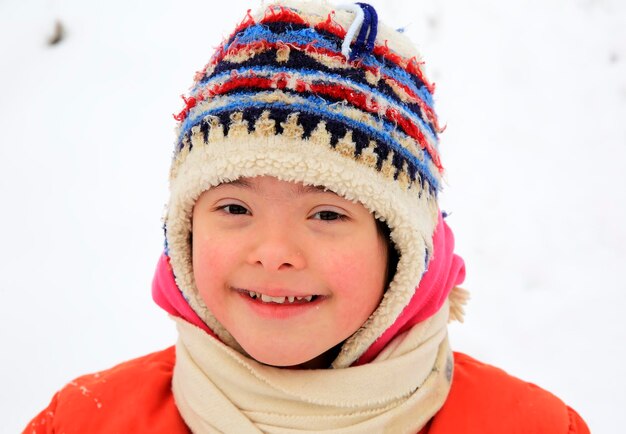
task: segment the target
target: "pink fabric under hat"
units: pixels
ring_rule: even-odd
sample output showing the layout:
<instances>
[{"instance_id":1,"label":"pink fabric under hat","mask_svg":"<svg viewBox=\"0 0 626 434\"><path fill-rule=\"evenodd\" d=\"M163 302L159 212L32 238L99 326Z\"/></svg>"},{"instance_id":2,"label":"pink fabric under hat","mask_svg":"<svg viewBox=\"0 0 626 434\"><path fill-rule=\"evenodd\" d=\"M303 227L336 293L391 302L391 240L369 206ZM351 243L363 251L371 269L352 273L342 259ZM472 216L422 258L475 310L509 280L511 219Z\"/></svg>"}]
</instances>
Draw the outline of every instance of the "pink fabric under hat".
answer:
<instances>
[{"instance_id":1,"label":"pink fabric under hat","mask_svg":"<svg viewBox=\"0 0 626 434\"><path fill-rule=\"evenodd\" d=\"M198 315L191 307L176 284L169 257L164 252L159 258L153 279L152 286L152 296L154 301L169 314L183 319L207 332L209 334L216 338L218 338L213 332L201 319Z\"/></svg>"},{"instance_id":2,"label":"pink fabric under hat","mask_svg":"<svg viewBox=\"0 0 626 434\"><path fill-rule=\"evenodd\" d=\"M353 365L358 365L368 363L396 336L407 330L412 326L428 318L438 311L445 301L452 288L462 283L465 277L465 267L463 259L454 253L454 235L440 214L433 238L434 251L424 275L409 304L402 312L393 325L382 334ZM168 256L164 252L159 259L152 284L152 295L155 302L162 308L170 314L182 318L207 332L213 337L218 338L209 327L205 324L191 307L176 284Z\"/></svg>"},{"instance_id":3,"label":"pink fabric under hat","mask_svg":"<svg viewBox=\"0 0 626 434\"><path fill-rule=\"evenodd\" d=\"M438 223L433 236L434 253L422 278L411 300L391 327L382 334L353 365L359 365L367 363L374 359L394 337L408 330L414 325L432 316L441 308L452 289L463 282L465 278L465 265L463 259L454 253L454 237L452 232L440 213Z\"/></svg>"}]
</instances>

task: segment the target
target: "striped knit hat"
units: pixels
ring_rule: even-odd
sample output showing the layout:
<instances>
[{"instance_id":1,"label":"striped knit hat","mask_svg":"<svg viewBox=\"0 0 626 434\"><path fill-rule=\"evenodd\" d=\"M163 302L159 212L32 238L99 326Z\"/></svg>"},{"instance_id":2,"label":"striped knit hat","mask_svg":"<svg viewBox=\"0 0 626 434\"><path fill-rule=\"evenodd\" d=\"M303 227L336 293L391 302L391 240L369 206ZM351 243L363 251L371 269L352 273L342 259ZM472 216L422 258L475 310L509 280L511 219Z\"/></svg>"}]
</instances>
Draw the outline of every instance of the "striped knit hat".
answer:
<instances>
[{"instance_id":1,"label":"striped knit hat","mask_svg":"<svg viewBox=\"0 0 626 434\"><path fill-rule=\"evenodd\" d=\"M438 127L432 99L433 87L423 75L420 57L406 37L378 21L374 7L361 3L338 8L324 1L277 1L247 15L230 37L223 41L207 65L197 73L183 110L175 117L179 122L177 141L170 176L170 201L165 218L166 249L178 286L192 308L225 343L241 351L240 347L207 309L196 288L193 275L190 242L192 208L201 193L213 186L242 177L269 175L283 180L323 186L348 199L362 203L391 229L391 239L400 255L397 269L380 305L360 330L345 342L334 366L348 366L360 356L398 317L413 295L425 270L432 247L433 232L438 222L437 194L442 182L442 167L438 151Z\"/></svg>"}]
</instances>

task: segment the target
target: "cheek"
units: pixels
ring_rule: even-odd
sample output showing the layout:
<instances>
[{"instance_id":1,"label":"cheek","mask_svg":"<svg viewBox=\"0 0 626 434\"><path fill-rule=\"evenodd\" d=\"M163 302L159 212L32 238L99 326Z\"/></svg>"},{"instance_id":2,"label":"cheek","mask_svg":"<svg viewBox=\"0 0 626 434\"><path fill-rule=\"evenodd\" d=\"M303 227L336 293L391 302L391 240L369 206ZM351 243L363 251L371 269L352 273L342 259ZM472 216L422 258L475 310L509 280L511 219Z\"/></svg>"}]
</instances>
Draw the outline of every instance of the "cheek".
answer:
<instances>
[{"instance_id":1,"label":"cheek","mask_svg":"<svg viewBox=\"0 0 626 434\"><path fill-rule=\"evenodd\" d=\"M211 240L205 236L197 236L194 234L192 250L192 254L193 272L196 285L201 296L206 300L207 296L221 286L219 283L228 272L229 265L232 261L232 253L228 247L228 243L220 243L219 240Z\"/></svg>"},{"instance_id":2,"label":"cheek","mask_svg":"<svg viewBox=\"0 0 626 434\"><path fill-rule=\"evenodd\" d=\"M340 254L329 255L326 264L328 282L332 285L332 291L346 301L344 307L361 316L368 317L378 305L384 292L387 259L384 251L378 246L362 246L358 245Z\"/></svg>"}]
</instances>

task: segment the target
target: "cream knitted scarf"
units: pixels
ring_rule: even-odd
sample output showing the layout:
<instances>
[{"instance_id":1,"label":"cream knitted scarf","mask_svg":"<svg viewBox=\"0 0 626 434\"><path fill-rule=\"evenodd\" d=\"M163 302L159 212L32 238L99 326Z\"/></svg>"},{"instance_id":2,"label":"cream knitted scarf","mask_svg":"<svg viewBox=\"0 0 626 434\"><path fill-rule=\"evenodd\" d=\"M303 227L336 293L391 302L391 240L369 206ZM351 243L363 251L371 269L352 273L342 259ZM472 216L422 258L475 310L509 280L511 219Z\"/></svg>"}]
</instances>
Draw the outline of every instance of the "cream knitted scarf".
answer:
<instances>
[{"instance_id":1,"label":"cream knitted scarf","mask_svg":"<svg viewBox=\"0 0 626 434\"><path fill-rule=\"evenodd\" d=\"M179 318L175 318L179 334L176 350L176 362L173 375L173 391L176 404L184 420L194 433L302 433L306 432L345 433L417 433L443 405L450 389L453 363L447 337L449 306L447 301L436 314L397 337L369 364L341 369L309 370L284 369L263 365L223 344L199 328Z\"/></svg>"}]
</instances>

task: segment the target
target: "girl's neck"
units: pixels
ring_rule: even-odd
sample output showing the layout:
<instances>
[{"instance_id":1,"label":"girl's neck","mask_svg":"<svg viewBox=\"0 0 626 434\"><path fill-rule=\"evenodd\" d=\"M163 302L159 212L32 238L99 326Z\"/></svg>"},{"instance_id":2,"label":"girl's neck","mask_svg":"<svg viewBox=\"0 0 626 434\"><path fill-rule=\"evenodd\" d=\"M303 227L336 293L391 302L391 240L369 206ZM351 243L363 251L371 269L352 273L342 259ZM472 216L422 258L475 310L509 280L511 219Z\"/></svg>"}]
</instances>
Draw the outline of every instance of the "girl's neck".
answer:
<instances>
[{"instance_id":1,"label":"girl's neck","mask_svg":"<svg viewBox=\"0 0 626 434\"><path fill-rule=\"evenodd\" d=\"M312 359L303 363L297 365L285 367L287 369L326 369L330 367L332 362L335 360L342 346L343 342Z\"/></svg>"}]
</instances>

